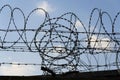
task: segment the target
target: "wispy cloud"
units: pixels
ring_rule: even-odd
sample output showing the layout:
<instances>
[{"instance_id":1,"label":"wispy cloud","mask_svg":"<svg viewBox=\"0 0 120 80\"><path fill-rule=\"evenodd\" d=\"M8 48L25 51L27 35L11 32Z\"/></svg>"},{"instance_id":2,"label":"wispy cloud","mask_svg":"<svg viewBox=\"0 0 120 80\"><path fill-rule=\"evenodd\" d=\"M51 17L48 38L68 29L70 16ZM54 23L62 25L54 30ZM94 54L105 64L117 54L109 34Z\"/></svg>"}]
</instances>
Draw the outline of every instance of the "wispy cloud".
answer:
<instances>
[{"instance_id":1,"label":"wispy cloud","mask_svg":"<svg viewBox=\"0 0 120 80\"><path fill-rule=\"evenodd\" d=\"M82 25L78 19L75 24L76 27L79 28L77 27L82 27Z\"/></svg>"},{"instance_id":2,"label":"wispy cloud","mask_svg":"<svg viewBox=\"0 0 120 80\"><path fill-rule=\"evenodd\" d=\"M34 74L32 73L36 70L31 66L24 66L14 65L11 65L7 66L1 66L0 69L0 74L5 75L13 75L16 76L14 75L19 76L22 75L20 76L26 75Z\"/></svg>"},{"instance_id":3,"label":"wispy cloud","mask_svg":"<svg viewBox=\"0 0 120 80\"><path fill-rule=\"evenodd\" d=\"M99 42L95 42L97 41L97 36L93 35L91 38L90 43L90 45L93 49L93 47L98 48L100 47Z\"/></svg>"},{"instance_id":4,"label":"wispy cloud","mask_svg":"<svg viewBox=\"0 0 120 80\"><path fill-rule=\"evenodd\" d=\"M100 38L102 39L98 38L96 38L98 37L94 35L92 36L90 41L91 41L90 45L93 49L93 47L96 48L105 49L105 48L109 49L110 45L110 39L108 38Z\"/></svg>"},{"instance_id":5,"label":"wispy cloud","mask_svg":"<svg viewBox=\"0 0 120 80\"><path fill-rule=\"evenodd\" d=\"M53 12L54 10L53 6L48 3L47 1L43 1L43 2L37 4L37 7L40 8L41 8L48 12ZM44 13L41 9L41 11L37 11L37 14L42 15L44 15Z\"/></svg>"}]
</instances>

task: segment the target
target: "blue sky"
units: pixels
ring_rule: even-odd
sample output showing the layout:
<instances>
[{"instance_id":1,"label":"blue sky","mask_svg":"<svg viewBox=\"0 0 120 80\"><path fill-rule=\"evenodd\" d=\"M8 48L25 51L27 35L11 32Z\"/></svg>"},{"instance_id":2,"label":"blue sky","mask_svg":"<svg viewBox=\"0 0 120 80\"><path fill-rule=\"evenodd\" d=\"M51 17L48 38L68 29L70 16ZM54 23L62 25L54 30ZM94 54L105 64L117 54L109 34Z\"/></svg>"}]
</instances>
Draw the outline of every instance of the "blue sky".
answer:
<instances>
[{"instance_id":1,"label":"blue sky","mask_svg":"<svg viewBox=\"0 0 120 80\"><path fill-rule=\"evenodd\" d=\"M67 12L71 12L75 13L86 26L87 27L88 25L90 13L91 13L92 9L97 8L104 10L102 11L107 11L112 17L113 19L116 14L116 13L120 11L120 7L119 6L120 0L0 0L0 8L4 5L8 4L13 8L17 7L21 9L25 14L26 17L33 9L40 7L38 8L43 8L49 13L50 17L57 17ZM40 64L41 60L38 54L37 53L33 54L32 54L29 52L24 53L20 52L19 53L11 52L2 52L1 50L0 55L1 55L0 62L13 62L18 63L16 62L29 63L35 63ZM41 66L27 66L5 65L1 65L0 70L0 75L37 75L41 74L40 67ZM43 14L38 12L39 13L35 13L34 16L30 18L30 22L28 22L27 26L29 26L29 28L33 28L35 29L39 27L37 26L35 26L40 24L44 18ZM3 26L2 29L6 29L5 26L8 18L4 13L1 17L0 15L0 26ZM19 16L22 16L20 15L15 15L15 19L17 24L20 29L21 27L22 25L23 27L23 18ZM8 37L11 40L16 38L14 37ZM29 35L29 34L30 33L26 34ZM36 27L33 27L34 26ZM17 34L16 35L17 37Z\"/></svg>"}]
</instances>

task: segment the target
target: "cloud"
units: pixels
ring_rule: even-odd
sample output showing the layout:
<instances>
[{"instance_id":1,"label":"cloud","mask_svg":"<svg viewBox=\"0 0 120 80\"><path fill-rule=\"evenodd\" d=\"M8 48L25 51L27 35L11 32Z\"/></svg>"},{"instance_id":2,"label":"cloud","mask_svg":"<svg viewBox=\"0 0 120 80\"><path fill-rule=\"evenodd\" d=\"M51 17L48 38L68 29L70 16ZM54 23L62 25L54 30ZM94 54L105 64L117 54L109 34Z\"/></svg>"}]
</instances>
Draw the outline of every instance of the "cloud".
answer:
<instances>
[{"instance_id":1,"label":"cloud","mask_svg":"<svg viewBox=\"0 0 120 80\"><path fill-rule=\"evenodd\" d=\"M36 69L31 66L15 65L9 65L5 66L7 65L2 65L0 68L0 75L11 75L18 76L29 75L33 74L33 73L35 70Z\"/></svg>"},{"instance_id":2,"label":"cloud","mask_svg":"<svg viewBox=\"0 0 120 80\"><path fill-rule=\"evenodd\" d=\"M85 27L86 25L83 26L81 22L78 20L75 22L75 26L78 32L86 32L85 28L87 27Z\"/></svg>"},{"instance_id":3,"label":"cloud","mask_svg":"<svg viewBox=\"0 0 120 80\"><path fill-rule=\"evenodd\" d=\"M100 44L101 42L101 47L104 48L108 48L109 46L110 40L108 38L105 38L101 39L101 40Z\"/></svg>"},{"instance_id":4,"label":"cloud","mask_svg":"<svg viewBox=\"0 0 120 80\"><path fill-rule=\"evenodd\" d=\"M75 24L76 28L82 27L82 25L78 19Z\"/></svg>"},{"instance_id":5,"label":"cloud","mask_svg":"<svg viewBox=\"0 0 120 80\"><path fill-rule=\"evenodd\" d=\"M90 46L93 48L108 49L109 49L110 45L110 39L108 38L96 38L98 37L94 35L92 36L90 42L91 40Z\"/></svg>"},{"instance_id":6,"label":"cloud","mask_svg":"<svg viewBox=\"0 0 120 80\"><path fill-rule=\"evenodd\" d=\"M59 52L60 54L61 52L64 53L65 52L65 48L61 45L56 45L58 46L54 46L54 49L56 49L52 52L57 53Z\"/></svg>"},{"instance_id":7,"label":"cloud","mask_svg":"<svg viewBox=\"0 0 120 80\"><path fill-rule=\"evenodd\" d=\"M100 47L99 42L95 42L97 41L97 36L93 35L90 40L90 46L93 48L99 48Z\"/></svg>"},{"instance_id":8,"label":"cloud","mask_svg":"<svg viewBox=\"0 0 120 80\"><path fill-rule=\"evenodd\" d=\"M53 48L50 48L50 49L46 50L46 52L49 52L49 54L46 54L53 57L57 57L62 54L65 53L65 48L62 45L56 45L56 46L53 46ZM50 51L50 52L49 52Z\"/></svg>"},{"instance_id":9,"label":"cloud","mask_svg":"<svg viewBox=\"0 0 120 80\"><path fill-rule=\"evenodd\" d=\"M44 1L40 3L36 6L39 8L41 8L48 12L53 12L54 10L54 8L46 1ZM36 12L38 13L36 14L43 15L45 14L44 11L40 10Z\"/></svg>"}]
</instances>

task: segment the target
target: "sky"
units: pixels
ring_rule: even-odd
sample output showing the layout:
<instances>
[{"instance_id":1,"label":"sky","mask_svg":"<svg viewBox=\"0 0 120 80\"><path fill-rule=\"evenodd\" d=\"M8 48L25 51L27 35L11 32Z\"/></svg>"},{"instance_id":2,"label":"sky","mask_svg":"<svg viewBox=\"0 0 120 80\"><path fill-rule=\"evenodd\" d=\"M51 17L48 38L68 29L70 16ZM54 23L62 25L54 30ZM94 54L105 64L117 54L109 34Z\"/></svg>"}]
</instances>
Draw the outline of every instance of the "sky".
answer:
<instances>
[{"instance_id":1,"label":"sky","mask_svg":"<svg viewBox=\"0 0 120 80\"><path fill-rule=\"evenodd\" d=\"M86 26L87 28L88 26L90 14L92 10L92 9L97 8L101 9L102 11L106 11L110 14L113 19L116 14L116 13L120 11L120 7L119 6L120 0L0 0L0 8L4 5L8 4L13 8L17 7L21 9L24 12L25 16L29 16L28 15L33 9L38 8L42 8L48 12L51 18L52 17L56 17L60 16L65 13L70 12L71 12L75 13ZM16 52L11 52L1 51L0 54L0 60L1 64L2 62L25 63L34 63L39 64L41 63L41 59L38 53L31 54L30 52L22 53L24 52L14 53ZM28 65L30 66L20 65L1 65L0 68L0 75L22 75L26 76L31 75L40 75L41 73L40 66L38 65L39 66ZM39 27L37 26L42 23L44 19L44 13L39 11L34 14L33 15L28 22L27 27L31 29L35 29ZM8 16L9 12L7 8L7 14L6 12L0 15L0 28L2 29L6 29L6 27L5 27L8 23L9 18ZM23 17L19 14L15 13L15 17L16 25L17 25L19 29L23 28ZM9 39L14 41L18 35L13 33L16 37L12 36L13 37L8 37ZM82 25L78 22L77 21L76 26L80 26ZM103 43L102 47L106 46L107 44L108 43ZM92 40L95 40L96 38L94 35ZM27 35L32 35L32 33L27 33ZM106 38L104 38L104 40L109 40ZM2 35L4 34L0 32L1 36ZM91 46L95 45L94 44L93 42ZM30 39L31 37L27 38ZM12 35L11 33L10 36Z\"/></svg>"}]
</instances>

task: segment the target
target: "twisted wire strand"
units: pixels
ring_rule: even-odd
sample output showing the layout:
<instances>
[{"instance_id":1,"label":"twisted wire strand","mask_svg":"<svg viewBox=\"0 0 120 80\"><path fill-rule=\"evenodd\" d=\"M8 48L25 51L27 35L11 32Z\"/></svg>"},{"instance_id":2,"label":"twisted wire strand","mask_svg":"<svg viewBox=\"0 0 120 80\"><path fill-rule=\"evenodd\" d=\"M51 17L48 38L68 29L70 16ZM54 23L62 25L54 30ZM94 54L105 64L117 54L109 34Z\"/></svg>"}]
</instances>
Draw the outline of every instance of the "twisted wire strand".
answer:
<instances>
[{"instance_id":1,"label":"twisted wire strand","mask_svg":"<svg viewBox=\"0 0 120 80\"><path fill-rule=\"evenodd\" d=\"M25 66L29 65L40 66L48 68L53 71L57 74L69 71L78 71L82 72L93 71L105 70L118 69L118 72L120 72L120 68L119 70L120 64L120 54L119 56L120 48L120 40L119 36L120 34L119 32L115 30L118 18L119 18L120 12L117 13L114 19L111 18L110 14L97 8L93 9L90 15L89 21L88 23L88 27L84 25L84 24L77 16L77 15L71 12L66 13L58 17L52 18L49 15L45 10L41 8L37 8L31 11L28 15L29 16L25 16L24 12L19 8L13 8L12 9L10 5L4 5L0 10L0 15L7 6L10 11L10 16L8 24L6 29L4 29L0 28L0 32L4 33L5 34L0 34L0 52L4 51L23 52L29 52L38 53L43 61L39 64L29 63L20 63L4 62L0 63L2 65L8 64L11 65L25 65ZM44 14L44 19L42 23L36 28L38 29L32 29L27 26L29 24L28 22L33 14L37 11L43 11L45 15ZM17 12L22 15L23 21L23 28L19 28L16 22L15 17L15 13ZM16 33L16 36L17 35L15 40L10 40L6 38L8 38L10 33ZM111 25L111 30L108 30L107 26L105 24L104 19L106 16L109 21L109 25ZM78 20L81 25L83 29L84 30L78 30L76 25ZM35 34L31 35L31 39L30 40L27 34L28 32L33 33Z\"/></svg>"}]
</instances>

